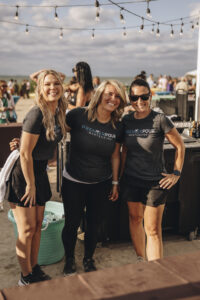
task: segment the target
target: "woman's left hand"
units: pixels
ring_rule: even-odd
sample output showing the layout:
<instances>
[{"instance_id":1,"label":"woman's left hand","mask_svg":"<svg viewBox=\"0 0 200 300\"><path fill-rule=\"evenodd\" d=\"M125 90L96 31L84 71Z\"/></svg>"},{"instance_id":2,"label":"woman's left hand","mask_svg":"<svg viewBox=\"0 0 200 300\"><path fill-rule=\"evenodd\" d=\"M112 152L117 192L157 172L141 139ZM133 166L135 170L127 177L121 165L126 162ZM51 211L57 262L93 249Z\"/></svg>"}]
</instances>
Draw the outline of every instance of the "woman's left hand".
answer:
<instances>
[{"instance_id":1,"label":"woman's left hand","mask_svg":"<svg viewBox=\"0 0 200 300\"><path fill-rule=\"evenodd\" d=\"M161 173L164 178L162 178L159 182L161 188L165 189L169 189L176 184L180 177L181 176L178 176L172 173L172 174Z\"/></svg>"},{"instance_id":2,"label":"woman's left hand","mask_svg":"<svg viewBox=\"0 0 200 300\"><path fill-rule=\"evenodd\" d=\"M109 196L109 200L113 201L113 202L117 200L118 198L118 185L113 185L111 192Z\"/></svg>"}]
</instances>

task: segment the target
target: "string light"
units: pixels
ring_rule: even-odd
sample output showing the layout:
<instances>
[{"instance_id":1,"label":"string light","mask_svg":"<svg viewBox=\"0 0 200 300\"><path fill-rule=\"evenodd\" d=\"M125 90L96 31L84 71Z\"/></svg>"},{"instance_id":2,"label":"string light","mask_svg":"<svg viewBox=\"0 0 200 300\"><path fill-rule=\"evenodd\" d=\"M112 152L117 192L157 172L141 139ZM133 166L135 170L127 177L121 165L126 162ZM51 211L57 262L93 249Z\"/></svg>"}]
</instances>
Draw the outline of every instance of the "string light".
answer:
<instances>
[{"instance_id":1,"label":"string light","mask_svg":"<svg viewBox=\"0 0 200 300\"><path fill-rule=\"evenodd\" d=\"M192 23L191 28L193 31L195 27L193 22Z\"/></svg>"},{"instance_id":2,"label":"string light","mask_svg":"<svg viewBox=\"0 0 200 300\"><path fill-rule=\"evenodd\" d=\"M184 35L183 34L183 28L184 24L182 20L182 17L181 19L181 23L180 36Z\"/></svg>"},{"instance_id":3,"label":"string light","mask_svg":"<svg viewBox=\"0 0 200 300\"><path fill-rule=\"evenodd\" d=\"M155 24L152 24L152 27L151 34L154 34L155 33L155 29L154 28Z\"/></svg>"},{"instance_id":4,"label":"string light","mask_svg":"<svg viewBox=\"0 0 200 300\"><path fill-rule=\"evenodd\" d=\"M120 11L120 19L121 23L123 23L124 25L125 21L124 17L122 13L123 8L121 8Z\"/></svg>"},{"instance_id":5,"label":"string light","mask_svg":"<svg viewBox=\"0 0 200 300\"><path fill-rule=\"evenodd\" d=\"M173 37L174 37L174 33L173 26L171 23L171 31L170 36Z\"/></svg>"},{"instance_id":6,"label":"string light","mask_svg":"<svg viewBox=\"0 0 200 300\"><path fill-rule=\"evenodd\" d=\"M57 12L57 6L55 6L55 9L54 18L56 21L60 21L59 20Z\"/></svg>"},{"instance_id":7,"label":"string light","mask_svg":"<svg viewBox=\"0 0 200 300\"><path fill-rule=\"evenodd\" d=\"M26 24L26 28L25 32L28 36L29 33L28 24Z\"/></svg>"},{"instance_id":8,"label":"string light","mask_svg":"<svg viewBox=\"0 0 200 300\"><path fill-rule=\"evenodd\" d=\"M19 7L20 6L16 5L16 11L14 19L17 20L19 19Z\"/></svg>"},{"instance_id":9,"label":"string light","mask_svg":"<svg viewBox=\"0 0 200 300\"><path fill-rule=\"evenodd\" d=\"M127 37L126 28L127 27L123 27L123 37L126 38Z\"/></svg>"},{"instance_id":10,"label":"string light","mask_svg":"<svg viewBox=\"0 0 200 300\"><path fill-rule=\"evenodd\" d=\"M197 29L199 26L199 22L197 20L196 25Z\"/></svg>"},{"instance_id":11,"label":"string light","mask_svg":"<svg viewBox=\"0 0 200 300\"><path fill-rule=\"evenodd\" d=\"M91 38L93 41L95 37L95 32L94 34L95 30L96 29L92 29L92 33Z\"/></svg>"},{"instance_id":12,"label":"string light","mask_svg":"<svg viewBox=\"0 0 200 300\"><path fill-rule=\"evenodd\" d=\"M151 18L152 16L151 17L151 12L149 6L149 1L151 0L147 0L147 10L146 11L147 17Z\"/></svg>"},{"instance_id":13,"label":"string light","mask_svg":"<svg viewBox=\"0 0 200 300\"><path fill-rule=\"evenodd\" d=\"M59 38L62 39L63 39L63 28L60 28L60 33Z\"/></svg>"},{"instance_id":14,"label":"string light","mask_svg":"<svg viewBox=\"0 0 200 300\"><path fill-rule=\"evenodd\" d=\"M141 23L139 32L142 33L143 33L144 27L144 18L142 16L142 25Z\"/></svg>"},{"instance_id":15,"label":"string light","mask_svg":"<svg viewBox=\"0 0 200 300\"><path fill-rule=\"evenodd\" d=\"M160 32L159 25L159 21L157 24L156 36L159 37L160 37Z\"/></svg>"},{"instance_id":16,"label":"string light","mask_svg":"<svg viewBox=\"0 0 200 300\"><path fill-rule=\"evenodd\" d=\"M98 23L100 20L100 5L98 0L95 0L96 14L96 18L95 19Z\"/></svg>"},{"instance_id":17,"label":"string light","mask_svg":"<svg viewBox=\"0 0 200 300\"><path fill-rule=\"evenodd\" d=\"M95 19L98 23L100 20L100 15L99 11L96 11L96 17Z\"/></svg>"}]
</instances>

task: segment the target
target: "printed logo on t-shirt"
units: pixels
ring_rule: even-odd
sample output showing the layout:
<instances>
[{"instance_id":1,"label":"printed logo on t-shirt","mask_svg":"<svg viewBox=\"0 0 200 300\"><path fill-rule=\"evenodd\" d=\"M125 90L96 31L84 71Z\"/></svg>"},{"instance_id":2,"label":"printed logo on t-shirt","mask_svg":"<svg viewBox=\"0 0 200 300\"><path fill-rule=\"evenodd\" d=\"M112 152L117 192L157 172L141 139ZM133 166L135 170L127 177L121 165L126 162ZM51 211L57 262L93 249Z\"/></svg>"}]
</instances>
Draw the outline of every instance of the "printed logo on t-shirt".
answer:
<instances>
[{"instance_id":1,"label":"printed logo on t-shirt","mask_svg":"<svg viewBox=\"0 0 200 300\"><path fill-rule=\"evenodd\" d=\"M146 128L148 129L133 129L125 130L126 136L127 134L130 138L130 136L145 137L149 136L150 132L151 134L156 132L156 129L150 129Z\"/></svg>"},{"instance_id":2,"label":"printed logo on t-shirt","mask_svg":"<svg viewBox=\"0 0 200 300\"><path fill-rule=\"evenodd\" d=\"M116 139L116 134L114 134L103 132L99 130L91 128L85 125L80 126L82 127L82 129L86 130L87 133L93 136L95 136L101 139L108 140L112 140Z\"/></svg>"}]
</instances>

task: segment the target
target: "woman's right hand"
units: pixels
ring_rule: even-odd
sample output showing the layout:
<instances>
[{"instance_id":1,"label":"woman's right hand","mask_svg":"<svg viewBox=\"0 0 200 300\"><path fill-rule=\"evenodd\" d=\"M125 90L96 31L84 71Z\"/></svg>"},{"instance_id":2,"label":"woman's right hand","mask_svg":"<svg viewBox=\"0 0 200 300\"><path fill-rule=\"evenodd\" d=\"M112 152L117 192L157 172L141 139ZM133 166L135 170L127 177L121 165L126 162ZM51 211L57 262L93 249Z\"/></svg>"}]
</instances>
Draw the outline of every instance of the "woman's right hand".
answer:
<instances>
[{"instance_id":1,"label":"woman's right hand","mask_svg":"<svg viewBox=\"0 0 200 300\"><path fill-rule=\"evenodd\" d=\"M36 202L36 190L35 186L28 186L27 184L26 188L25 193L21 199L20 200L21 202L25 200L25 201L24 205L26 206L29 202L29 207L32 208L30 207L35 206Z\"/></svg>"},{"instance_id":2,"label":"woman's right hand","mask_svg":"<svg viewBox=\"0 0 200 300\"><path fill-rule=\"evenodd\" d=\"M13 138L9 144L10 148L11 151L18 149L20 144L20 139L18 138L14 138L14 140Z\"/></svg>"}]
</instances>

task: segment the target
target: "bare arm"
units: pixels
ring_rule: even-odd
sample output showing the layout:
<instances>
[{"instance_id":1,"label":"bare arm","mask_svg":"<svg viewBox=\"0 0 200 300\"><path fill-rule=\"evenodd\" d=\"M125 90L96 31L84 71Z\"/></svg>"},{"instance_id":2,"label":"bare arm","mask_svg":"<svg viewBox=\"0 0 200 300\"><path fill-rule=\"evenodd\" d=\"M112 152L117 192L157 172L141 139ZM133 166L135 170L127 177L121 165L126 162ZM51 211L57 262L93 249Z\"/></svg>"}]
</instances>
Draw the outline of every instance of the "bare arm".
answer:
<instances>
[{"instance_id":1,"label":"bare arm","mask_svg":"<svg viewBox=\"0 0 200 300\"><path fill-rule=\"evenodd\" d=\"M122 146L118 143L116 143L115 149L113 153L111 158L112 170L112 177L113 183L117 183L113 185L111 193L110 200L115 201L118 199L118 177L119 173L120 159L120 146Z\"/></svg>"},{"instance_id":2,"label":"bare arm","mask_svg":"<svg viewBox=\"0 0 200 300\"><path fill-rule=\"evenodd\" d=\"M30 75L30 79L37 83L37 81L38 77L41 72L45 71L45 69L41 69L43 70L40 70L31 74ZM64 74L60 72L56 72L60 75L62 82L63 82L65 78L65 74Z\"/></svg>"},{"instance_id":3,"label":"bare arm","mask_svg":"<svg viewBox=\"0 0 200 300\"><path fill-rule=\"evenodd\" d=\"M184 162L185 150L185 146L183 141L180 135L176 129L174 128L173 128L165 135L166 137L169 141L175 148L175 155L174 170L182 171L183 164ZM165 177L159 181L160 185L160 186L165 189L169 189L174 185L176 184L180 177L172 173L173 174L169 174L163 173L161 174Z\"/></svg>"},{"instance_id":4,"label":"bare arm","mask_svg":"<svg viewBox=\"0 0 200 300\"><path fill-rule=\"evenodd\" d=\"M33 163L32 152L38 140L39 136L39 135L27 133L28 132L22 132L21 142L20 149L20 159L22 170L26 183L26 188L25 193L21 200L22 201L26 199L25 204L29 203L29 207L31 207L35 204L36 198L35 176L34 175Z\"/></svg>"},{"instance_id":5,"label":"bare arm","mask_svg":"<svg viewBox=\"0 0 200 300\"><path fill-rule=\"evenodd\" d=\"M80 87L77 94L76 107L81 107L85 106L86 102L86 95L82 87Z\"/></svg>"}]
</instances>

